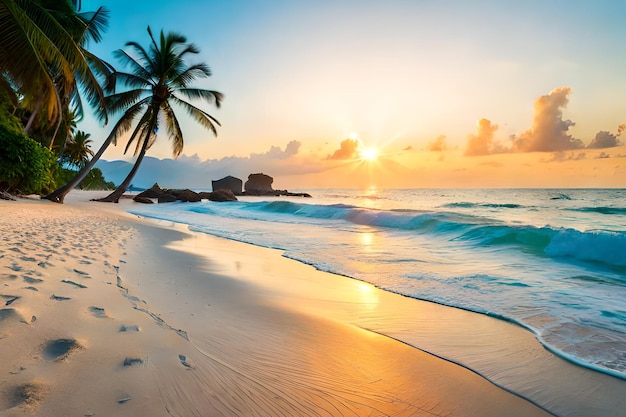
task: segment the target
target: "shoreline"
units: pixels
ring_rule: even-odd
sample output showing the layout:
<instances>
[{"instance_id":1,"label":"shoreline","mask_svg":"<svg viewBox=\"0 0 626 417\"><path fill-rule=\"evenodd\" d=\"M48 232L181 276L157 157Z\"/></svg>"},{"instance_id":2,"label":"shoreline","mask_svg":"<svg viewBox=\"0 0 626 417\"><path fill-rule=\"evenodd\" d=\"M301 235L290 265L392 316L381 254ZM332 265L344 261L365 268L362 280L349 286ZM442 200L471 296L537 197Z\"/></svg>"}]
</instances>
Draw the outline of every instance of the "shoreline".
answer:
<instances>
[{"instance_id":1,"label":"shoreline","mask_svg":"<svg viewBox=\"0 0 626 417\"><path fill-rule=\"evenodd\" d=\"M548 415L530 403L501 389L470 370L422 351L423 341L407 342L407 317L428 316L420 325L440 335L453 334L469 322L447 316L427 307L429 303L386 292L356 280L317 271L313 267L282 257L281 252L191 232L183 226L148 220L123 212L124 203L116 205L81 201L88 193L77 193L62 206L44 202L0 202L6 230L33 225L21 248L3 240L0 260L3 295L20 297L4 307L0 322L0 369L12 369L0 377L0 415L74 415L108 415L281 415L343 415L434 415ZM80 235L44 260L39 259L61 231ZM76 341L58 358L46 359L45 341ZM40 291L25 290L24 274L42 282L31 285ZM4 216L5 208L18 206L18 218L7 224L15 213ZM72 300L56 301L47 295L72 295ZM485 316L489 326L502 322ZM39 270L36 261L52 264ZM30 241L44 235L35 248ZM51 222L60 230L49 230ZM91 233L81 234L85 226Z\"/></svg>"}]
</instances>

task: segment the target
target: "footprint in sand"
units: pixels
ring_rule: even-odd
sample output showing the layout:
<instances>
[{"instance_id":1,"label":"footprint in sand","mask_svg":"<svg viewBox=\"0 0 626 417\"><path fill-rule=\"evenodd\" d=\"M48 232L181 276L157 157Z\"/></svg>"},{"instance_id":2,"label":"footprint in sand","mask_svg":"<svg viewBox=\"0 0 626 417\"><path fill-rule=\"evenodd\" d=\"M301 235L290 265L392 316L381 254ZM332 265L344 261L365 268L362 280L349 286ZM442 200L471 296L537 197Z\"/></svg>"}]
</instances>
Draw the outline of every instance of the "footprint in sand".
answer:
<instances>
[{"instance_id":1,"label":"footprint in sand","mask_svg":"<svg viewBox=\"0 0 626 417\"><path fill-rule=\"evenodd\" d=\"M21 406L23 405L31 407L36 406L42 399L45 392L45 385L35 382L30 382L28 383L22 384L15 387L10 391L10 408Z\"/></svg>"},{"instance_id":2,"label":"footprint in sand","mask_svg":"<svg viewBox=\"0 0 626 417\"><path fill-rule=\"evenodd\" d=\"M61 361L68 357L71 353L77 350L84 349L75 339L68 338L64 339L60 339L52 340L47 342L42 350L42 354L44 358L49 361Z\"/></svg>"},{"instance_id":3,"label":"footprint in sand","mask_svg":"<svg viewBox=\"0 0 626 417\"><path fill-rule=\"evenodd\" d=\"M85 277L89 277L89 273L76 269L73 269L74 272Z\"/></svg>"},{"instance_id":4,"label":"footprint in sand","mask_svg":"<svg viewBox=\"0 0 626 417\"><path fill-rule=\"evenodd\" d=\"M141 366L145 365L144 364L144 360L140 358L132 357L128 357L124 359L123 364L124 367Z\"/></svg>"},{"instance_id":5,"label":"footprint in sand","mask_svg":"<svg viewBox=\"0 0 626 417\"><path fill-rule=\"evenodd\" d=\"M10 295L0 294L0 298L2 298L6 300L5 302L5 306L9 306L10 305L22 297L20 296Z\"/></svg>"},{"instance_id":6,"label":"footprint in sand","mask_svg":"<svg viewBox=\"0 0 626 417\"><path fill-rule=\"evenodd\" d=\"M94 306L90 306L89 309L90 312L94 317L99 318L108 318L108 317L105 312L105 309L103 308L98 307Z\"/></svg>"},{"instance_id":7,"label":"footprint in sand","mask_svg":"<svg viewBox=\"0 0 626 417\"><path fill-rule=\"evenodd\" d=\"M14 274L1 274L0 277L1 278L10 280L14 280L18 278L18 275Z\"/></svg>"},{"instance_id":8,"label":"footprint in sand","mask_svg":"<svg viewBox=\"0 0 626 417\"><path fill-rule=\"evenodd\" d=\"M140 330L139 326L137 325L121 325L119 331L122 332L139 332Z\"/></svg>"},{"instance_id":9,"label":"footprint in sand","mask_svg":"<svg viewBox=\"0 0 626 417\"><path fill-rule=\"evenodd\" d=\"M38 278L34 278L27 275L23 275L23 277L22 277L24 282L30 284L37 284L43 282L43 280Z\"/></svg>"},{"instance_id":10,"label":"footprint in sand","mask_svg":"<svg viewBox=\"0 0 626 417\"><path fill-rule=\"evenodd\" d=\"M60 281L63 283L64 283L75 286L79 288L88 288L84 285L70 280L66 280L64 279Z\"/></svg>"},{"instance_id":11,"label":"footprint in sand","mask_svg":"<svg viewBox=\"0 0 626 417\"><path fill-rule=\"evenodd\" d=\"M179 359L182 365L190 369L194 369L194 366L193 366L185 355L179 354Z\"/></svg>"},{"instance_id":12,"label":"footprint in sand","mask_svg":"<svg viewBox=\"0 0 626 417\"><path fill-rule=\"evenodd\" d=\"M54 294L49 298L56 301L64 301L72 299L69 297L60 296L57 296Z\"/></svg>"}]
</instances>

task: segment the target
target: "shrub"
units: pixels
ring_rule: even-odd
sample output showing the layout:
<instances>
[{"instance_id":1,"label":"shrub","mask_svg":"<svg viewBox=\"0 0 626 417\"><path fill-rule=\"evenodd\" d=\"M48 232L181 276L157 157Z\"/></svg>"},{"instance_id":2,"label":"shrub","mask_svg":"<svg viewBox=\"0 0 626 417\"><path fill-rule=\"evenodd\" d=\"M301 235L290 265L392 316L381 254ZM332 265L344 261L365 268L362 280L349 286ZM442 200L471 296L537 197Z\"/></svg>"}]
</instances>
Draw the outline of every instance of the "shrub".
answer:
<instances>
[{"instance_id":1,"label":"shrub","mask_svg":"<svg viewBox=\"0 0 626 417\"><path fill-rule=\"evenodd\" d=\"M54 154L17 129L11 119L6 114L0 114L0 189L16 194L45 193L51 191L55 185L51 170L54 163Z\"/></svg>"},{"instance_id":2,"label":"shrub","mask_svg":"<svg viewBox=\"0 0 626 417\"><path fill-rule=\"evenodd\" d=\"M97 168L93 168L82 181L78 184L77 189L86 190L114 190L116 187L114 183L106 181L101 170ZM62 185L71 181L78 172L74 170L60 167L55 172L56 185Z\"/></svg>"}]
</instances>

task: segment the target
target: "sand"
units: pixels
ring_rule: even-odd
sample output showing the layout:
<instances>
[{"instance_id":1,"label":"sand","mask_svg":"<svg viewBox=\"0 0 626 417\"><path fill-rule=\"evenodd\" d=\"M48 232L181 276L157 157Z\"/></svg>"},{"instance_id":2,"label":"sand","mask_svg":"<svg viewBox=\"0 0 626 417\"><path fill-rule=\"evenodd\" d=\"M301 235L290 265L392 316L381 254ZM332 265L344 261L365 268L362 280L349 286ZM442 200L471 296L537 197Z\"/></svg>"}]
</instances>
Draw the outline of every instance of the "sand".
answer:
<instances>
[{"instance_id":1,"label":"sand","mask_svg":"<svg viewBox=\"0 0 626 417\"><path fill-rule=\"evenodd\" d=\"M179 226L136 217L122 211L129 201L113 204L89 202L90 193L72 192L63 205L40 200L0 201L0 416L466 416L544 416L549 414L531 403L500 388L474 372L376 332L376 322L382 310L405 299L360 282L322 272L280 256L280 252L188 232ZM427 308L411 314L431 314Z\"/></svg>"}]
</instances>

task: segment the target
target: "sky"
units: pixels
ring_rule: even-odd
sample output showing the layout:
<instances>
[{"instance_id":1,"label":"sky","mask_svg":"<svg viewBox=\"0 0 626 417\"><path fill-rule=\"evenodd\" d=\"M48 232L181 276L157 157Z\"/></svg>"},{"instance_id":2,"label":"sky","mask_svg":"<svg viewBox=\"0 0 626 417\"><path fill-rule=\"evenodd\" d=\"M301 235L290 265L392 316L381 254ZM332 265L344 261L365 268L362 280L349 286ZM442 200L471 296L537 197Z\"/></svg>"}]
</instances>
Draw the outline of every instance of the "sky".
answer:
<instances>
[{"instance_id":1,"label":"sky","mask_svg":"<svg viewBox=\"0 0 626 417\"><path fill-rule=\"evenodd\" d=\"M118 66L112 52L132 40L147 46L149 39L146 28L179 32L201 49L188 63L206 62L213 74L195 85L224 93L223 106L200 105L221 122L217 138L178 110L186 143L178 165L191 172L201 166L214 180L230 174L245 179L248 173L263 172L274 177L274 188L341 187L345 188L492 187L626 187L626 138L620 137L626 118L626 34L623 30L626 2L601 0L537 1L315 0L149 1L83 0L83 11L105 6L111 12L109 27L101 43L87 45L92 52ZM116 117L105 127L88 115L78 128L90 133L96 149L106 138ZM172 158L172 146L164 132L147 154L160 159ZM132 153L123 155L125 139L105 152L103 160L132 160Z\"/></svg>"}]
</instances>

